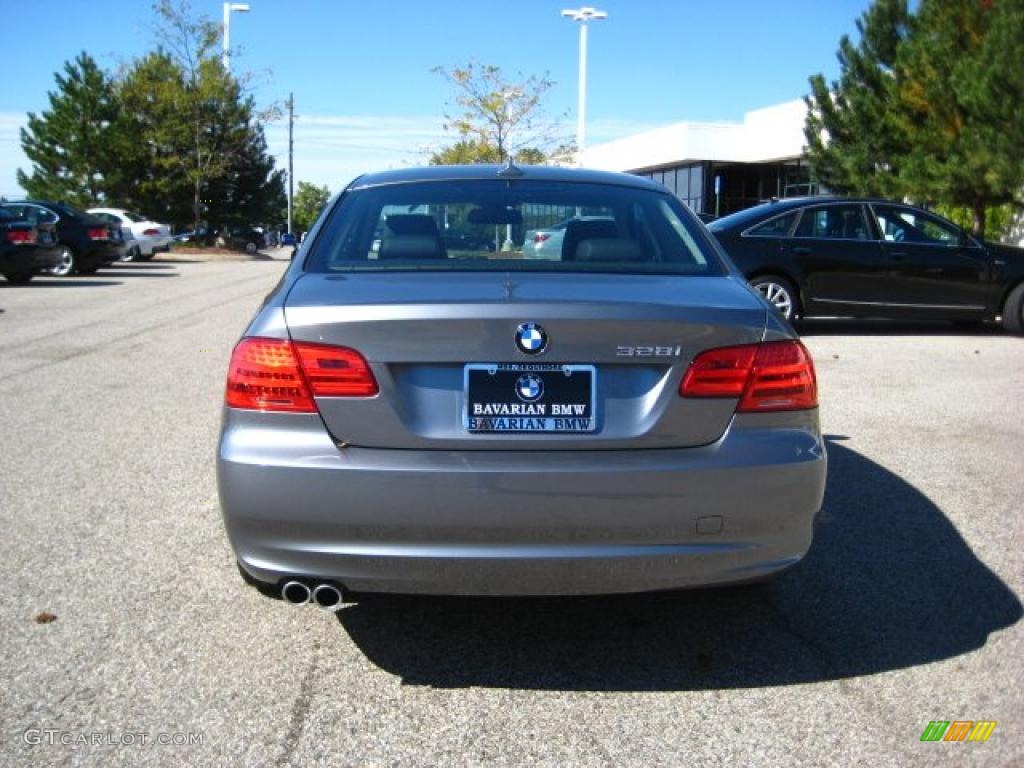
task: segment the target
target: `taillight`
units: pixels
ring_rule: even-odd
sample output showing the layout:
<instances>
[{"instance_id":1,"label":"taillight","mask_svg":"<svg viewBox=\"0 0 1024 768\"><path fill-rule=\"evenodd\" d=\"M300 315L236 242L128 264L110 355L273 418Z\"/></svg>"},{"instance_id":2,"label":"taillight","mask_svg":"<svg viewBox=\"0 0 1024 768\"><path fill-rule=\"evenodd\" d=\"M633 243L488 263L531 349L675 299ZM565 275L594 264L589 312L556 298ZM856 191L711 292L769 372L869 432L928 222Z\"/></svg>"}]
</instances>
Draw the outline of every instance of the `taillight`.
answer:
<instances>
[{"instance_id":1,"label":"taillight","mask_svg":"<svg viewBox=\"0 0 1024 768\"><path fill-rule=\"evenodd\" d=\"M21 230L10 230L6 233L6 237L9 243L16 244L31 244L36 242L36 234L34 230L19 229Z\"/></svg>"},{"instance_id":2,"label":"taillight","mask_svg":"<svg viewBox=\"0 0 1024 768\"><path fill-rule=\"evenodd\" d=\"M155 228L148 228L143 231L143 234L150 237L159 235L160 231Z\"/></svg>"},{"instance_id":3,"label":"taillight","mask_svg":"<svg viewBox=\"0 0 1024 768\"><path fill-rule=\"evenodd\" d=\"M535 233L533 240L534 244L539 244L544 242L550 238L550 233Z\"/></svg>"},{"instance_id":4,"label":"taillight","mask_svg":"<svg viewBox=\"0 0 1024 768\"><path fill-rule=\"evenodd\" d=\"M225 400L228 407L253 410L316 413L313 396L334 397L372 396L378 393L377 383L365 359L357 352L348 348L264 338L245 338L234 348L229 368Z\"/></svg>"},{"instance_id":5,"label":"taillight","mask_svg":"<svg viewBox=\"0 0 1024 768\"><path fill-rule=\"evenodd\" d=\"M359 352L349 348L293 341L293 347L297 351L301 367L314 396L323 397L369 397L378 394L378 385L366 360Z\"/></svg>"},{"instance_id":6,"label":"taillight","mask_svg":"<svg viewBox=\"0 0 1024 768\"><path fill-rule=\"evenodd\" d=\"M817 407L817 391L815 370L809 353L799 341L786 340L708 350L699 354L693 361L680 385L680 394L685 397L739 398L737 412L763 412L807 409Z\"/></svg>"},{"instance_id":7,"label":"taillight","mask_svg":"<svg viewBox=\"0 0 1024 768\"><path fill-rule=\"evenodd\" d=\"M87 229L87 236L92 240L104 240L109 239L109 233L106 227L93 227Z\"/></svg>"}]
</instances>

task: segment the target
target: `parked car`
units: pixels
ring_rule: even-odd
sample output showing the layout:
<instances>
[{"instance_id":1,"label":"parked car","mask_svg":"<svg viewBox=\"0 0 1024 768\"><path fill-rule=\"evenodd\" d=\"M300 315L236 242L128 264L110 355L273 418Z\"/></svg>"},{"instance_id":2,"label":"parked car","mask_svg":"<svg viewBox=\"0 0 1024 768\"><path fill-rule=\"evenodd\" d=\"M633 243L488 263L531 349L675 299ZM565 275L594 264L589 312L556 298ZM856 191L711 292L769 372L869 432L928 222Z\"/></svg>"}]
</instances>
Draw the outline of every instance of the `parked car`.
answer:
<instances>
[{"instance_id":1,"label":"parked car","mask_svg":"<svg viewBox=\"0 0 1024 768\"><path fill-rule=\"evenodd\" d=\"M1 203L0 207L16 218L34 225L42 222L54 224L57 237L59 260L50 273L59 276L67 276L76 272L87 274L120 259L123 242L119 226L104 221L62 203L47 201L27 200Z\"/></svg>"},{"instance_id":2,"label":"parked car","mask_svg":"<svg viewBox=\"0 0 1024 768\"><path fill-rule=\"evenodd\" d=\"M949 221L912 205L877 199L818 197L781 200L760 205L716 220L708 227L744 275L785 318L816 315L990 321L1001 315L1007 330L1024 333L1024 249L979 240Z\"/></svg>"},{"instance_id":3,"label":"parked car","mask_svg":"<svg viewBox=\"0 0 1024 768\"><path fill-rule=\"evenodd\" d=\"M280 243L281 247L294 246L297 244L296 236L293 233L287 232L282 234L280 239Z\"/></svg>"},{"instance_id":4,"label":"parked car","mask_svg":"<svg viewBox=\"0 0 1024 768\"><path fill-rule=\"evenodd\" d=\"M53 223L46 221L33 224L15 217L8 211L0 207L0 272L8 282L18 284L28 283L37 273L48 271L59 263L59 254Z\"/></svg>"},{"instance_id":5,"label":"parked car","mask_svg":"<svg viewBox=\"0 0 1024 768\"><path fill-rule=\"evenodd\" d=\"M226 529L244 577L291 602L338 608L346 590L446 594L565 594L626 592L750 581L770 577L797 563L808 550L824 491L826 454L819 428L815 371L810 357L792 330L722 257L699 219L661 185L635 176L569 169L480 166L398 170L362 176L341 193L254 317L230 358L217 462L219 494ZM484 260L447 255L437 224L446 217L476 226L530 228L535 209L587 205L611 212L606 219L567 222L560 258L532 261L501 250ZM379 251L371 249L375 231L383 229Z\"/></svg>"},{"instance_id":6,"label":"parked car","mask_svg":"<svg viewBox=\"0 0 1024 768\"><path fill-rule=\"evenodd\" d=\"M155 253L169 252L172 240L169 226L155 222L145 216L117 208L91 208L86 212L98 218L120 227L126 246L124 260L131 261L135 259L151 259Z\"/></svg>"},{"instance_id":7,"label":"parked car","mask_svg":"<svg viewBox=\"0 0 1024 768\"><path fill-rule=\"evenodd\" d=\"M556 259L560 258L565 230L572 221L611 221L607 216L584 216L580 215L568 218L549 227L526 230L522 251L524 258L539 259Z\"/></svg>"},{"instance_id":8,"label":"parked car","mask_svg":"<svg viewBox=\"0 0 1024 768\"><path fill-rule=\"evenodd\" d=\"M254 254L260 249L266 247L267 242L264 230L259 227L227 227L219 236L219 240L225 247L243 250L250 254Z\"/></svg>"}]
</instances>

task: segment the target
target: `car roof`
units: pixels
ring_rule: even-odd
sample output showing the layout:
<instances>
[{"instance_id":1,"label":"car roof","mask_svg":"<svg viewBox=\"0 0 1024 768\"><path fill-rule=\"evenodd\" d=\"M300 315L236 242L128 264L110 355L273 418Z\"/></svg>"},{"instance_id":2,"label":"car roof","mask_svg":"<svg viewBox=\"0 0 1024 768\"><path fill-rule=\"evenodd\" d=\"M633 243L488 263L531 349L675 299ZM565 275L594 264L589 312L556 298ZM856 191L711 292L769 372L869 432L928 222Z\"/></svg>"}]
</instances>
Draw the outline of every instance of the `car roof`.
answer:
<instances>
[{"instance_id":1,"label":"car roof","mask_svg":"<svg viewBox=\"0 0 1024 768\"><path fill-rule=\"evenodd\" d=\"M511 174L506 170L508 166L489 164L471 165L446 165L408 168L370 173L360 176L349 185L349 190L389 184L440 181L517 180L532 180L552 182L588 183L623 186L666 192L664 187L646 178L624 173L550 166L511 166L520 173Z\"/></svg>"},{"instance_id":2,"label":"car roof","mask_svg":"<svg viewBox=\"0 0 1024 768\"><path fill-rule=\"evenodd\" d=\"M22 199L20 200L11 200L3 201L0 205L10 205L31 204L46 208L61 214L83 215L85 212L67 203L34 199Z\"/></svg>"},{"instance_id":3,"label":"car roof","mask_svg":"<svg viewBox=\"0 0 1024 768\"><path fill-rule=\"evenodd\" d=\"M713 231L731 230L739 226L748 226L762 220L803 207L824 204L849 203L857 204L870 203L909 205L903 202L874 197L850 197L834 195L819 195L776 199L724 216L709 223L708 227Z\"/></svg>"}]
</instances>

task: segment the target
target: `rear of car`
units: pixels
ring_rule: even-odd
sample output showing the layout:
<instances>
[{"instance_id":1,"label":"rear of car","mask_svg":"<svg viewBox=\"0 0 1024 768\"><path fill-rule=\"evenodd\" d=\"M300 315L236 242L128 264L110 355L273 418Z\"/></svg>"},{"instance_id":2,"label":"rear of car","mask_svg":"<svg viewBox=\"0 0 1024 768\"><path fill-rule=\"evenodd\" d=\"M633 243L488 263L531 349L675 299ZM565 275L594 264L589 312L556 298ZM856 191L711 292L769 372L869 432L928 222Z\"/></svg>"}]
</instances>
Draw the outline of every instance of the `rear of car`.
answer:
<instances>
[{"instance_id":1,"label":"rear of car","mask_svg":"<svg viewBox=\"0 0 1024 768\"><path fill-rule=\"evenodd\" d=\"M58 263L58 254L53 224L48 222L31 223L20 219L7 210L0 208L0 273L9 283L22 284L29 282L35 275L52 269Z\"/></svg>"},{"instance_id":2,"label":"rear of car","mask_svg":"<svg viewBox=\"0 0 1024 768\"><path fill-rule=\"evenodd\" d=\"M230 360L217 476L226 530L246 576L282 589L287 598L301 603L318 590L326 605L338 604L340 590L484 595L612 593L738 582L768 577L796 563L810 547L813 521L822 501L826 458L818 424L816 382L810 357L791 331L722 259L702 226L676 199L651 182L613 174L483 167L381 173L355 181L323 215L282 281L254 319ZM524 239L550 217L568 220L556 258L525 259ZM511 246L501 250L448 250L445 242L472 243L483 230Z\"/></svg>"},{"instance_id":3,"label":"rear of car","mask_svg":"<svg viewBox=\"0 0 1024 768\"><path fill-rule=\"evenodd\" d=\"M118 208L92 208L86 212L120 227L126 246L124 250L125 260L144 259L151 259L156 253L169 252L173 238L168 225L158 223L143 215Z\"/></svg>"}]
</instances>

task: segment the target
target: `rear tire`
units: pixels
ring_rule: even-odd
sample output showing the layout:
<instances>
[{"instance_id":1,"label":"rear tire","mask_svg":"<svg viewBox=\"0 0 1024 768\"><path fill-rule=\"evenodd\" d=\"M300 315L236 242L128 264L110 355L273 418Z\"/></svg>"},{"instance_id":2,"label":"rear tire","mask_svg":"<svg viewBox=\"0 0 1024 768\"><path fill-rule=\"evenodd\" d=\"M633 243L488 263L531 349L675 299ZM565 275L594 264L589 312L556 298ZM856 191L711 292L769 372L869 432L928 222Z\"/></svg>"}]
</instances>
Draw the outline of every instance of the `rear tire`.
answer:
<instances>
[{"instance_id":1,"label":"rear tire","mask_svg":"<svg viewBox=\"0 0 1024 768\"><path fill-rule=\"evenodd\" d=\"M789 280L773 275L762 275L750 280L750 285L756 289L786 320L791 321L795 319L799 313L799 307L796 289Z\"/></svg>"},{"instance_id":2,"label":"rear tire","mask_svg":"<svg viewBox=\"0 0 1024 768\"><path fill-rule=\"evenodd\" d=\"M1018 335L1024 334L1024 282L1016 286L1009 294L1003 307L1002 314L1002 320L1004 329L1008 332Z\"/></svg>"},{"instance_id":3,"label":"rear tire","mask_svg":"<svg viewBox=\"0 0 1024 768\"><path fill-rule=\"evenodd\" d=\"M77 259L73 250L68 246L65 245L60 247L60 252L58 264L49 270L50 274L60 277L65 277L74 274L77 268Z\"/></svg>"}]
</instances>

